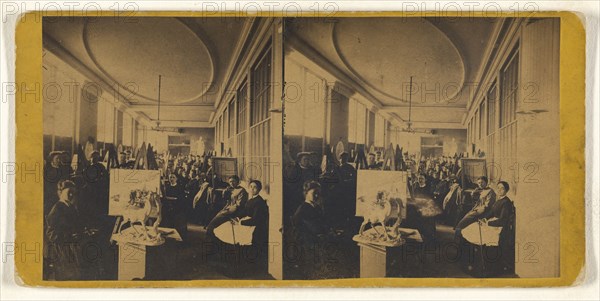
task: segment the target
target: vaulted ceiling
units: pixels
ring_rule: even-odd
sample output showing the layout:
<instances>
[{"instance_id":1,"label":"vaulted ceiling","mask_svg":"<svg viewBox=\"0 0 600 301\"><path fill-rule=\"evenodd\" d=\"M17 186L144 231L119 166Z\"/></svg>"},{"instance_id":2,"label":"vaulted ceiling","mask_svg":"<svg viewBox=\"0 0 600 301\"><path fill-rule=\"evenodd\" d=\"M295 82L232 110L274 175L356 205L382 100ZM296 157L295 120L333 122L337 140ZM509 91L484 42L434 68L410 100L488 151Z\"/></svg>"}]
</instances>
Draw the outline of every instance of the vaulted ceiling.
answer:
<instances>
[{"instance_id":1,"label":"vaulted ceiling","mask_svg":"<svg viewBox=\"0 0 600 301\"><path fill-rule=\"evenodd\" d=\"M480 71L485 61L488 49L502 20L493 18L388 18L290 19L286 28L286 39L293 50L301 53L332 74L355 93L365 97L379 110L391 116L401 123L408 119L409 84L411 76L413 83L411 120L416 127L427 128L463 128L462 121L474 84L480 77Z\"/></svg>"},{"instance_id":2,"label":"vaulted ceiling","mask_svg":"<svg viewBox=\"0 0 600 301\"><path fill-rule=\"evenodd\" d=\"M401 123L408 119L408 82L413 76L412 121L417 128L463 128L461 122L475 82L479 79L483 63L503 19L489 18L349 18L327 19L299 18L289 20L286 27L286 44L308 56L321 66L332 72L353 91L367 98L378 109ZM157 121L158 78L161 74L161 125L177 127L207 127L219 96L223 91L228 71L234 64L236 54L252 19L248 18L194 18L148 17L117 19L110 17L81 18L45 17L43 21L44 48L52 52L91 80L118 97L126 109L151 122Z\"/></svg>"},{"instance_id":3,"label":"vaulted ceiling","mask_svg":"<svg viewBox=\"0 0 600 301\"><path fill-rule=\"evenodd\" d=\"M158 118L159 74L161 78L161 87L160 91L161 113L160 118L162 126L187 127L209 126L208 122L218 97L225 83L228 68L232 65L236 49L250 18L183 18L161 17L119 18L105 17L83 18L62 17L56 18L49 17L43 19L44 48L53 53L82 73L90 80L97 83L104 88L105 92L118 95L119 100L126 108L152 122Z\"/></svg>"}]
</instances>

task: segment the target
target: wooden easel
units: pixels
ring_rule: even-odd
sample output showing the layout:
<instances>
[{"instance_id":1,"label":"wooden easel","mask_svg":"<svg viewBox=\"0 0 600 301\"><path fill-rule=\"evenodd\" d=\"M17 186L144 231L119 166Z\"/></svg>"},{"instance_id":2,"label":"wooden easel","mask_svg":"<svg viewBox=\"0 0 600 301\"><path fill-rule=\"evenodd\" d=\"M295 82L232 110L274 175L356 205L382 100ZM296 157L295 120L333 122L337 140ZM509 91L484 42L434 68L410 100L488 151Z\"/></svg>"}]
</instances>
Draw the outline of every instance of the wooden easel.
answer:
<instances>
[{"instance_id":1,"label":"wooden easel","mask_svg":"<svg viewBox=\"0 0 600 301\"><path fill-rule=\"evenodd\" d=\"M385 149L384 153L383 166L383 170L390 170L392 171L397 170L396 154L395 153L393 145L391 142L387 149Z\"/></svg>"},{"instance_id":2,"label":"wooden easel","mask_svg":"<svg viewBox=\"0 0 600 301\"><path fill-rule=\"evenodd\" d=\"M367 162L365 152L363 147L362 149L357 147L356 154L355 163L356 165L356 169L365 169L367 166Z\"/></svg>"}]
</instances>

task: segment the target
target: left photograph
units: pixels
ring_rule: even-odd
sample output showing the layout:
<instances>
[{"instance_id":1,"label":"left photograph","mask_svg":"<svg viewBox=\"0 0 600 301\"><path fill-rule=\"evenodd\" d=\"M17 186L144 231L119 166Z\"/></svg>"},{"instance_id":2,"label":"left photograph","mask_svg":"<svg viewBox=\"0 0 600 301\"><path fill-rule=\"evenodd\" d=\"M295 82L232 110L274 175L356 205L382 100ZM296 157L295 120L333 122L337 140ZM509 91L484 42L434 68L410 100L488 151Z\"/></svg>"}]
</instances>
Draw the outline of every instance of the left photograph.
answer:
<instances>
[{"instance_id":1,"label":"left photograph","mask_svg":"<svg viewBox=\"0 0 600 301\"><path fill-rule=\"evenodd\" d=\"M119 280L282 279L282 185L281 164L283 56L282 37L283 26L281 18L215 17L43 17L43 90L43 202L38 203L43 213L43 279L50 281L81 280Z\"/></svg>"}]
</instances>

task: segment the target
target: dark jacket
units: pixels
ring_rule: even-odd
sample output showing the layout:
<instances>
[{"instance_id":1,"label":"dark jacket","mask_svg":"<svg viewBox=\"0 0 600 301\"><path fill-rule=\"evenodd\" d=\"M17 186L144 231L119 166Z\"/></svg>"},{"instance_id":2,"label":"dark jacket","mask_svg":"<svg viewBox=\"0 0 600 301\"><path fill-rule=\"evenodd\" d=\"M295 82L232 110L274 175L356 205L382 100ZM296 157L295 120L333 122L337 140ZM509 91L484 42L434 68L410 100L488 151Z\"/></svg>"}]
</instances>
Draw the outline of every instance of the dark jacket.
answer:
<instances>
[{"instance_id":1,"label":"dark jacket","mask_svg":"<svg viewBox=\"0 0 600 301\"><path fill-rule=\"evenodd\" d=\"M491 207L487 216L488 219L497 218L497 220L493 220L488 222L488 226L499 227L503 227L507 226L510 221L511 217L514 213L515 209L512 201L506 196L500 199L495 201Z\"/></svg>"},{"instance_id":2,"label":"dark jacket","mask_svg":"<svg viewBox=\"0 0 600 301\"><path fill-rule=\"evenodd\" d=\"M310 204L304 201L297 209L293 217L293 222L297 241L300 241L306 243L320 241L327 233L329 228L325 219L322 208Z\"/></svg>"},{"instance_id":3,"label":"dark jacket","mask_svg":"<svg viewBox=\"0 0 600 301\"><path fill-rule=\"evenodd\" d=\"M74 205L68 205L60 201L58 201L53 207L48 215L47 219L46 236L51 243L57 243L61 244L66 243L73 243L78 242L85 228L84 220L77 209Z\"/></svg>"},{"instance_id":4,"label":"dark jacket","mask_svg":"<svg viewBox=\"0 0 600 301\"><path fill-rule=\"evenodd\" d=\"M268 224L269 216L268 207L266 202L260 195L252 198L248 200L245 204L244 208L241 209L239 215L240 218L247 217L251 218L241 221L241 224L247 226L254 226L256 227L253 233L253 243L262 243L267 242L268 234Z\"/></svg>"}]
</instances>

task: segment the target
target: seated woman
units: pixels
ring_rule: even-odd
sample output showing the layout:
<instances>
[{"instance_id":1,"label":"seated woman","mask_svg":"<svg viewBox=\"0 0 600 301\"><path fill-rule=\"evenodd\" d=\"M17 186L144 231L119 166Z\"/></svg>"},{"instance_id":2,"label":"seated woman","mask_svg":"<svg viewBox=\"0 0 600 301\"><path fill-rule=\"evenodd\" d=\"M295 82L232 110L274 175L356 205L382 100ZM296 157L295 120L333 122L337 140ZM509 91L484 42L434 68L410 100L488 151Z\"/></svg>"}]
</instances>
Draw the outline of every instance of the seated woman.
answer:
<instances>
[{"instance_id":1,"label":"seated woman","mask_svg":"<svg viewBox=\"0 0 600 301\"><path fill-rule=\"evenodd\" d=\"M49 253L47 259L54 264L55 280L86 280L95 279L98 271L90 260L84 260L84 251L87 243L91 241L92 237L96 234L97 230L87 229L86 220L79 212L77 208L78 196L78 191L74 182L67 180L63 180L58 183L58 189L59 201L55 203L47 217L45 230L47 250Z\"/></svg>"},{"instance_id":2,"label":"seated woman","mask_svg":"<svg viewBox=\"0 0 600 301\"><path fill-rule=\"evenodd\" d=\"M306 181L303 186L305 201L297 209L292 219L297 241L304 243L315 243L321 240L328 233L329 227L324 216L323 207L321 196L321 185L315 181Z\"/></svg>"},{"instance_id":3,"label":"seated woman","mask_svg":"<svg viewBox=\"0 0 600 301\"><path fill-rule=\"evenodd\" d=\"M321 185L315 181L306 181L303 186L305 201L297 209L292 219L293 231L293 237L300 251L295 266L300 274L298 279L319 279L339 277L340 264L345 262L343 257L344 253L340 251L340 236L332 230L323 211L323 203L321 195Z\"/></svg>"},{"instance_id":4,"label":"seated woman","mask_svg":"<svg viewBox=\"0 0 600 301\"><path fill-rule=\"evenodd\" d=\"M267 203L259 194L262 189L262 183L257 180L251 180L249 186L251 196L248 200L245 205L240 211L237 219L241 225L248 226L254 226L256 227L253 233L252 241L253 245L258 245L266 243L268 240L268 221L269 215Z\"/></svg>"},{"instance_id":5,"label":"seated woman","mask_svg":"<svg viewBox=\"0 0 600 301\"><path fill-rule=\"evenodd\" d=\"M266 274L268 269L268 229L269 215L267 203L259 194L262 189L262 183L256 179L249 182L249 189L251 196L245 204L245 206L240 209L234 222L246 226L251 226L255 227L252 233L251 242L251 246L247 247L246 251L247 256L245 256L247 265L246 271L253 274L260 275ZM237 230L235 235L238 236Z\"/></svg>"},{"instance_id":6,"label":"seated woman","mask_svg":"<svg viewBox=\"0 0 600 301\"><path fill-rule=\"evenodd\" d=\"M471 244L466 247L479 246L484 246L498 250L497 255L490 255L490 258L496 258L493 260L485 263L486 271L487 275L510 274L514 273L515 245L515 236L514 227L515 209L512 201L506 195L509 189L509 184L501 180L497 186L498 195L499 199L492 204L487 214L477 221L468 226L462 230L463 238Z\"/></svg>"}]
</instances>

